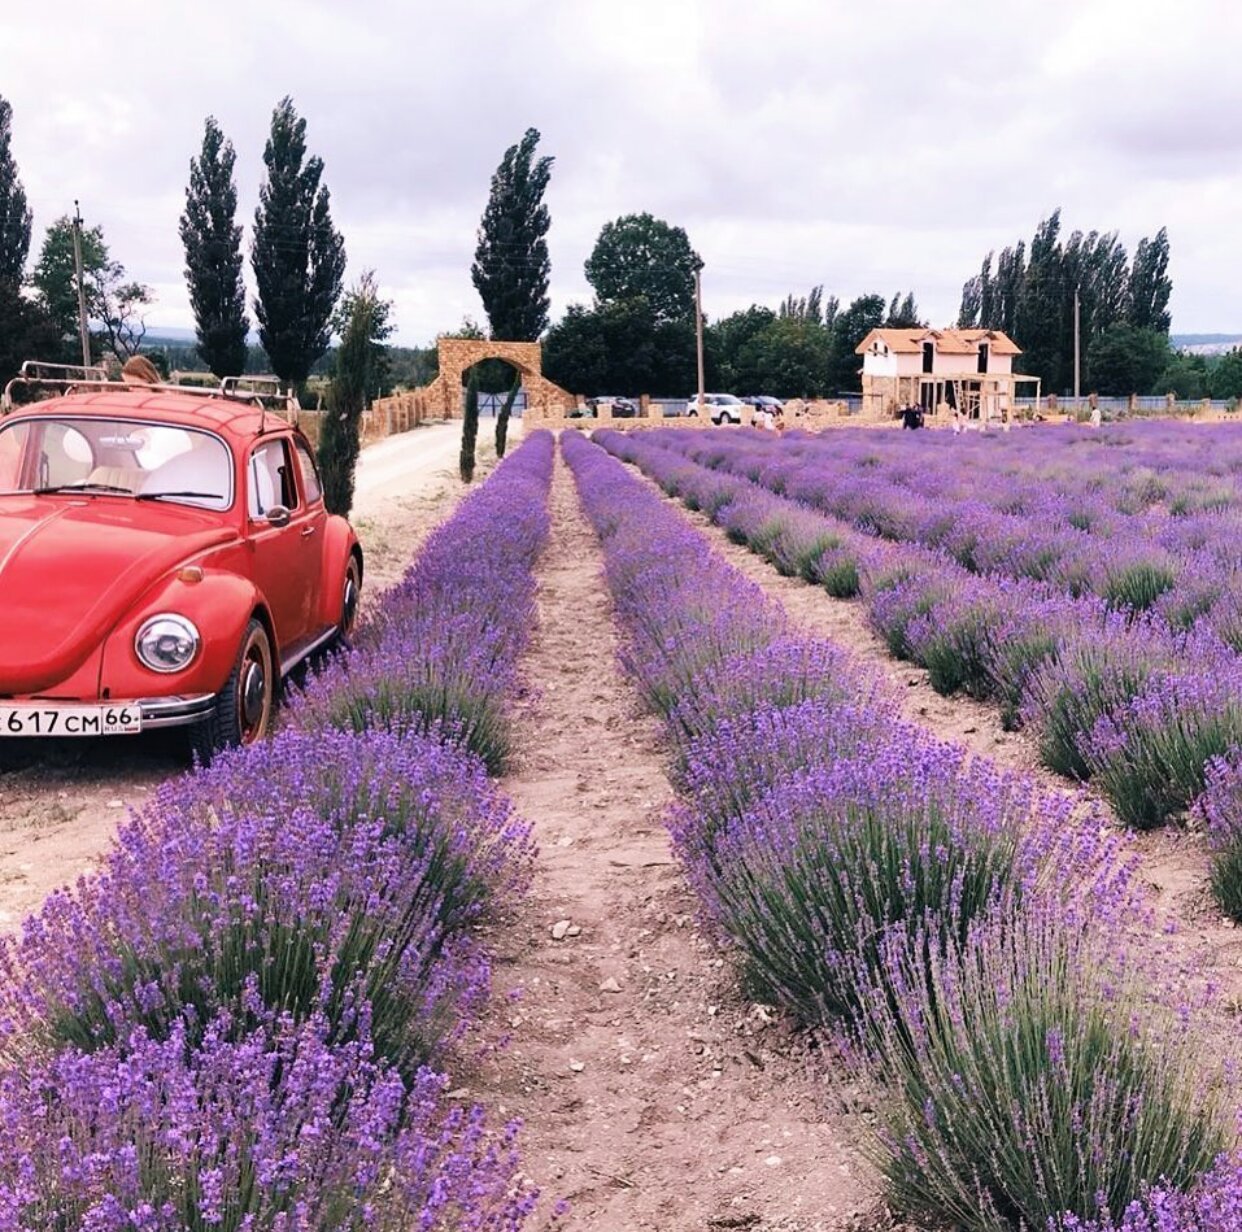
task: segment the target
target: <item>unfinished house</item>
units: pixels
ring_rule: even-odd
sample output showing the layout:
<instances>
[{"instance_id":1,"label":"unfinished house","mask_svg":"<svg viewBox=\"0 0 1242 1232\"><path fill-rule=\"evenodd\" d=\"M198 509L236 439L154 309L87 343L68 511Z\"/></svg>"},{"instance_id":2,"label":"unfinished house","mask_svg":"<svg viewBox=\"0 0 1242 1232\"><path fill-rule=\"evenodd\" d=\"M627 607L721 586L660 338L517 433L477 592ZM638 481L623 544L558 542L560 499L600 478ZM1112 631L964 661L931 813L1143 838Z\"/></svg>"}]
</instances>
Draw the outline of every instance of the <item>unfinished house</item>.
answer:
<instances>
[{"instance_id":1,"label":"unfinished house","mask_svg":"<svg viewBox=\"0 0 1242 1232\"><path fill-rule=\"evenodd\" d=\"M863 415L874 419L892 418L908 405L920 406L928 419L950 417L956 411L969 420L1008 422L1014 417L1018 385L1026 385L1026 396L1039 404L1039 379L1012 372L1013 359L1022 352L1004 332L979 329L876 328L855 349L862 358Z\"/></svg>"}]
</instances>

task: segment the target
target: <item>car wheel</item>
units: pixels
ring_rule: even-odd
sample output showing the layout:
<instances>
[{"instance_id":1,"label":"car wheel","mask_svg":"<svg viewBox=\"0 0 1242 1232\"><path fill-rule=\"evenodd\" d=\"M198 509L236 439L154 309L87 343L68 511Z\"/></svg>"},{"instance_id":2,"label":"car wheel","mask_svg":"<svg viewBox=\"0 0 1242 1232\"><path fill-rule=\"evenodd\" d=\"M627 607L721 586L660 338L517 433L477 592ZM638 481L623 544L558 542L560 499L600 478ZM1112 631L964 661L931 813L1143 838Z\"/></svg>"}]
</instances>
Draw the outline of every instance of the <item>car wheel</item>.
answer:
<instances>
[{"instance_id":1,"label":"car wheel","mask_svg":"<svg viewBox=\"0 0 1242 1232\"><path fill-rule=\"evenodd\" d=\"M213 712L207 719L189 729L190 753L197 761L207 765L216 753L222 749L250 744L265 737L270 729L278 683L271 643L266 630L260 621L252 619L247 626L232 673L217 697Z\"/></svg>"},{"instance_id":2,"label":"car wheel","mask_svg":"<svg viewBox=\"0 0 1242 1232\"><path fill-rule=\"evenodd\" d=\"M344 580L342 596L342 612L338 632L338 642L348 645L352 638L357 625L361 584L361 567L357 555L351 553Z\"/></svg>"}]
</instances>

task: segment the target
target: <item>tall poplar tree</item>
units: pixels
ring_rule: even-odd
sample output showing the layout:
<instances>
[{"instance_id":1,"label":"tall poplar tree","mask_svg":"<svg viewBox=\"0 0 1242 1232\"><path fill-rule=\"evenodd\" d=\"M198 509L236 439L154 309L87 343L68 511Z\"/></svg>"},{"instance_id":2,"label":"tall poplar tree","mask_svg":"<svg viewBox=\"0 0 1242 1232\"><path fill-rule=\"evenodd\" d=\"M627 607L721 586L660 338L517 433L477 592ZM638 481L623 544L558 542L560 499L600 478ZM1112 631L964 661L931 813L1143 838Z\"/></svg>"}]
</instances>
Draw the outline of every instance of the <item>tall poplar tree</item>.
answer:
<instances>
[{"instance_id":1,"label":"tall poplar tree","mask_svg":"<svg viewBox=\"0 0 1242 1232\"><path fill-rule=\"evenodd\" d=\"M259 294L254 307L260 327L260 338L276 374L284 381L301 386L315 361L325 353L330 341L330 323L339 298L346 262L343 237L332 225L329 190L321 183L323 164L319 157L306 158L305 121L296 114L291 98L285 97L276 107L263 156L267 171L255 216L252 263Z\"/></svg>"},{"instance_id":2,"label":"tall poplar tree","mask_svg":"<svg viewBox=\"0 0 1242 1232\"><path fill-rule=\"evenodd\" d=\"M549 156L534 158L540 134L530 127L520 142L508 148L492 178L489 198L482 217L471 275L489 321L491 338L509 341L535 341L548 325L550 262L546 238L551 218L543 200L554 159Z\"/></svg>"},{"instance_id":3,"label":"tall poplar tree","mask_svg":"<svg viewBox=\"0 0 1242 1232\"><path fill-rule=\"evenodd\" d=\"M0 96L0 284L7 284L15 290L21 283L31 240L32 215L11 151L11 105Z\"/></svg>"},{"instance_id":4,"label":"tall poplar tree","mask_svg":"<svg viewBox=\"0 0 1242 1232\"><path fill-rule=\"evenodd\" d=\"M1168 304L1171 293L1171 281L1167 274L1169 255L1169 242L1166 228L1161 228L1153 239L1143 238L1136 248L1128 284L1126 322L1137 329L1150 330L1167 334L1171 324Z\"/></svg>"},{"instance_id":5,"label":"tall poplar tree","mask_svg":"<svg viewBox=\"0 0 1242 1232\"><path fill-rule=\"evenodd\" d=\"M179 223L186 258L186 278L195 318L198 354L217 377L242 374L246 364L248 323L245 308L245 290L242 275L241 226L236 223L237 192L234 180L235 150L212 117L207 117L200 158L191 160L185 211Z\"/></svg>"}]
</instances>

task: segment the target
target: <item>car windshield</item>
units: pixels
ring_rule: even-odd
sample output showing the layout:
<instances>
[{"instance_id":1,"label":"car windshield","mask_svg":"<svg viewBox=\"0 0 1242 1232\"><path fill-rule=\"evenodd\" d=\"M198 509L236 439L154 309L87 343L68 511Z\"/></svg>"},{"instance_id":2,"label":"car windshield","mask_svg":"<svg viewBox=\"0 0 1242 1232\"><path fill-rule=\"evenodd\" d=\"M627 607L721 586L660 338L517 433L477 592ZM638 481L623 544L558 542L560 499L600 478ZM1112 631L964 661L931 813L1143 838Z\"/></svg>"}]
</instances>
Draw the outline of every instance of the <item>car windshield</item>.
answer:
<instances>
[{"instance_id":1,"label":"car windshield","mask_svg":"<svg viewBox=\"0 0 1242 1232\"><path fill-rule=\"evenodd\" d=\"M185 504L217 510L228 509L233 499L232 460L222 440L204 431L151 421L49 416L24 419L0 425L0 492L74 493L117 496Z\"/></svg>"}]
</instances>

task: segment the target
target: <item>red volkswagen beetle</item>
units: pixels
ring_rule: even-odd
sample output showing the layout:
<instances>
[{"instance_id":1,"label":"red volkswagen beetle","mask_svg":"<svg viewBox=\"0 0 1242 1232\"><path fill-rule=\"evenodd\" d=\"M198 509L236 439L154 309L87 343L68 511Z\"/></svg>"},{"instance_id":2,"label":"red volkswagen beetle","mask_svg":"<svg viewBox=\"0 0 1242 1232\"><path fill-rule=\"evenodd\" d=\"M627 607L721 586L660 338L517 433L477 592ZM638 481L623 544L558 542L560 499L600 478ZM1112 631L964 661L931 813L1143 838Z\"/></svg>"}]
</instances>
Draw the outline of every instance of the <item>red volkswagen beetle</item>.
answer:
<instances>
[{"instance_id":1,"label":"red volkswagen beetle","mask_svg":"<svg viewBox=\"0 0 1242 1232\"><path fill-rule=\"evenodd\" d=\"M8 742L25 737L121 735L184 726L191 751L206 761L217 748L254 741L267 733L282 679L314 651L352 633L364 566L360 546L347 520L326 512L312 450L301 431L253 397L84 380L55 396L0 418L0 758Z\"/></svg>"}]
</instances>

